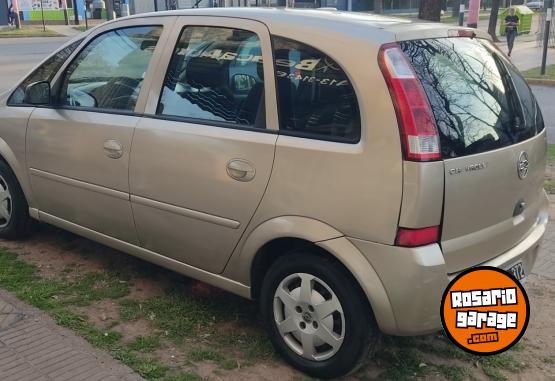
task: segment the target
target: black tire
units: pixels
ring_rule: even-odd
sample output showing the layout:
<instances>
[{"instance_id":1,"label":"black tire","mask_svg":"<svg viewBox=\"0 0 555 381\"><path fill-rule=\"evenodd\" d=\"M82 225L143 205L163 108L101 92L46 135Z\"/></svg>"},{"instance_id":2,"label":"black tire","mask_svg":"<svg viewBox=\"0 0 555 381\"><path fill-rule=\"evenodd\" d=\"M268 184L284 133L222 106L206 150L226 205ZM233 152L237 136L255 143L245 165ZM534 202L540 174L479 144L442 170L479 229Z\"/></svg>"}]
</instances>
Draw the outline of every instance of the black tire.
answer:
<instances>
[{"instance_id":1,"label":"black tire","mask_svg":"<svg viewBox=\"0 0 555 381\"><path fill-rule=\"evenodd\" d=\"M13 240L23 238L29 235L32 229L33 221L29 215L28 204L17 179L14 173L6 162L0 160L0 185L3 189L7 185L11 199L6 205L11 214L8 223L4 226L0 226L0 238ZM6 219L0 216L0 224L4 224Z\"/></svg>"},{"instance_id":2,"label":"black tire","mask_svg":"<svg viewBox=\"0 0 555 381\"><path fill-rule=\"evenodd\" d=\"M279 258L269 269L264 279L260 295L260 305L262 317L272 343L277 351L289 364L313 377L322 378L334 378L343 376L356 370L363 362L370 352L374 353L379 341L380 334L371 309L366 297L349 272L344 269L340 264L321 255L303 252L295 252ZM290 348L279 333L274 316L274 296L277 288L284 279L290 274L305 273L315 276L326 283L339 299L344 315L345 327L343 343L332 357L320 361L310 360L298 354Z\"/></svg>"}]
</instances>

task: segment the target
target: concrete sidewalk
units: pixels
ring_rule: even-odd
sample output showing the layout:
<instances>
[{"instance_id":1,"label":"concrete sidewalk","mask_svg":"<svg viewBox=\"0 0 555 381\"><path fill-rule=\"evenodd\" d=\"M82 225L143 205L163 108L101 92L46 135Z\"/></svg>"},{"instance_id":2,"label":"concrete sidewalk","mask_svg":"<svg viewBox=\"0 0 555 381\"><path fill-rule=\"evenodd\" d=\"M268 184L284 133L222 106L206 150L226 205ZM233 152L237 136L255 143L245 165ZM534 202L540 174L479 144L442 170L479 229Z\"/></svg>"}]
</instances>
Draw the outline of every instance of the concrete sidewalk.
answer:
<instances>
[{"instance_id":1,"label":"concrete sidewalk","mask_svg":"<svg viewBox=\"0 0 555 381\"><path fill-rule=\"evenodd\" d=\"M542 48L539 47L536 41L522 42L517 41L512 52L511 60L516 67L521 71L527 70L541 66L542 52ZM555 64L555 49L549 47L547 57L547 65ZM505 52L507 52L506 44L500 43L497 45Z\"/></svg>"},{"instance_id":2,"label":"concrete sidewalk","mask_svg":"<svg viewBox=\"0 0 555 381\"><path fill-rule=\"evenodd\" d=\"M70 331L56 325L52 319L42 312L19 301L6 291L0 290L0 380L5 381L145 381L129 368L112 359L108 354L94 348L84 340L78 337Z\"/></svg>"}]
</instances>

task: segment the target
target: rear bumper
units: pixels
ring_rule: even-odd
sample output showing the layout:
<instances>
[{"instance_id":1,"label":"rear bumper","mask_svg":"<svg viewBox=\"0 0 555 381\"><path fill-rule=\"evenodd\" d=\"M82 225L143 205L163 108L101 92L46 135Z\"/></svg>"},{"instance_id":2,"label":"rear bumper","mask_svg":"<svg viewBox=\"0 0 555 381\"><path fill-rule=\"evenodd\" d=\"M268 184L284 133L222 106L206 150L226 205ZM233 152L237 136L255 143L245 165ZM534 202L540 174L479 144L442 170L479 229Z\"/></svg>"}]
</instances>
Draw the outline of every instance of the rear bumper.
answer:
<instances>
[{"instance_id":1,"label":"rear bumper","mask_svg":"<svg viewBox=\"0 0 555 381\"><path fill-rule=\"evenodd\" d=\"M395 322L387 321L387 316L378 311L374 310L378 324L384 333L398 335L418 335L437 331L441 329L441 322L439 314L441 300L443 292L448 284L458 273L448 274L440 246L436 244L415 248L405 248L383 245L355 239L349 239L365 257L378 275L387 295ZM502 254L486 262L477 265L492 266L506 269L518 262L522 261L526 274L530 274L536 259L541 241L546 229L549 217L549 202L546 196L536 222L526 237L514 247ZM365 292L372 293L371 289Z\"/></svg>"}]
</instances>

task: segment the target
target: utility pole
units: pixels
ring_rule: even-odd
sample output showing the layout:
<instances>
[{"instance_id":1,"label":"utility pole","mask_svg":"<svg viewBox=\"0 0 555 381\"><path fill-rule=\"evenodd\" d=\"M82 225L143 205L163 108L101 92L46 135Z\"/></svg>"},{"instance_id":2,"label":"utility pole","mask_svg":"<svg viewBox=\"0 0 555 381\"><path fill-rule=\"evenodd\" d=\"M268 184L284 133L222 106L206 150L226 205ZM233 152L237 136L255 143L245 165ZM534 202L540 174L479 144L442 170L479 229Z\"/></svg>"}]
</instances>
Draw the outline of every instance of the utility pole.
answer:
<instances>
[{"instance_id":1,"label":"utility pole","mask_svg":"<svg viewBox=\"0 0 555 381\"><path fill-rule=\"evenodd\" d=\"M15 24L17 29L20 29L21 27L21 22L19 13L19 9L18 0L12 0L12 4L14 8L15 18Z\"/></svg>"},{"instance_id":2,"label":"utility pole","mask_svg":"<svg viewBox=\"0 0 555 381\"><path fill-rule=\"evenodd\" d=\"M465 4L465 0L461 0L460 2L459 9L459 13L458 24L459 26L463 26L464 22Z\"/></svg>"},{"instance_id":3,"label":"utility pole","mask_svg":"<svg viewBox=\"0 0 555 381\"><path fill-rule=\"evenodd\" d=\"M114 11L113 0L106 0L105 5L106 3L106 6L107 20L111 20L114 19Z\"/></svg>"},{"instance_id":4,"label":"utility pole","mask_svg":"<svg viewBox=\"0 0 555 381\"><path fill-rule=\"evenodd\" d=\"M43 27L43 31L46 32L45 21L44 15L43 0L40 0L41 12L42 23Z\"/></svg>"},{"instance_id":5,"label":"utility pole","mask_svg":"<svg viewBox=\"0 0 555 381\"><path fill-rule=\"evenodd\" d=\"M544 31L542 60L540 74L545 76L546 68L547 53L549 42L550 26L552 17L553 9L553 0L547 0L546 18L545 23Z\"/></svg>"},{"instance_id":6,"label":"utility pole","mask_svg":"<svg viewBox=\"0 0 555 381\"><path fill-rule=\"evenodd\" d=\"M65 25L69 25L68 11L67 6L67 0L62 0L62 4L64 16Z\"/></svg>"}]
</instances>

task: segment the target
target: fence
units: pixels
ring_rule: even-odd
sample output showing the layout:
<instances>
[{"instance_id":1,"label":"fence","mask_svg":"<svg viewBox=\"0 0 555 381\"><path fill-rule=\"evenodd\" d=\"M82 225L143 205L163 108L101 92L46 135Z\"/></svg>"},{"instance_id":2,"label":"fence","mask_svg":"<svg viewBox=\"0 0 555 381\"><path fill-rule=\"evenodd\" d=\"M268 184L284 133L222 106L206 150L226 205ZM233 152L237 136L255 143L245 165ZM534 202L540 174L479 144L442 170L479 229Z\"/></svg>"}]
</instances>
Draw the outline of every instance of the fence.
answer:
<instances>
[{"instance_id":1,"label":"fence","mask_svg":"<svg viewBox=\"0 0 555 381\"><path fill-rule=\"evenodd\" d=\"M545 30L546 13L545 11L541 13L540 18L540 29L538 34L537 35L537 46L542 47L543 47L544 34ZM555 29L553 21L552 20L551 24L548 43L548 47L552 47L551 48L555 47Z\"/></svg>"}]
</instances>

